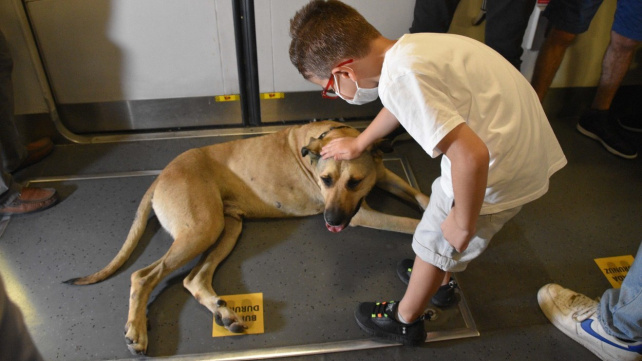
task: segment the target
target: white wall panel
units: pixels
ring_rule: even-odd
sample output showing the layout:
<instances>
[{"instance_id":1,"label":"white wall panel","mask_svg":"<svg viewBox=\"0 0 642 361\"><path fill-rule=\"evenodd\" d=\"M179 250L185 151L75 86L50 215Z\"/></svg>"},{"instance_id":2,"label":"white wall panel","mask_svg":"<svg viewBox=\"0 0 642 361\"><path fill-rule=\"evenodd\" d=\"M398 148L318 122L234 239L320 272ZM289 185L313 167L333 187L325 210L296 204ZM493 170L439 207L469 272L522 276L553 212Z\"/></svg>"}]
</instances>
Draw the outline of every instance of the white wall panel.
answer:
<instances>
[{"instance_id":1,"label":"white wall panel","mask_svg":"<svg viewBox=\"0 0 642 361\"><path fill-rule=\"evenodd\" d=\"M255 22L257 46L257 53L259 77L259 86L260 92L272 92L276 91L274 87L275 78L275 74L273 70L275 61L274 57L279 55L274 53L275 50L273 45L274 37L280 37L284 34L275 34L273 26L273 12L272 1L259 0L255 2ZM305 3L305 0L297 1L290 0L286 2L288 7L292 7L299 3ZM284 10L280 9L276 9L277 13ZM284 35L289 37L287 31Z\"/></svg>"},{"instance_id":2,"label":"white wall panel","mask_svg":"<svg viewBox=\"0 0 642 361\"><path fill-rule=\"evenodd\" d=\"M27 5L54 93L60 104L207 96L219 94L238 93L238 87L231 6L231 1L215 0L52 0L29 2Z\"/></svg>"},{"instance_id":3,"label":"white wall panel","mask_svg":"<svg viewBox=\"0 0 642 361\"><path fill-rule=\"evenodd\" d=\"M308 2L307 0L270 0L270 1L256 1L257 13L257 33L260 86L260 92L283 92L319 90L317 86L304 80L290 61L288 51L290 42L289 31L289 22L296 12ZM386 37L395 39L408 32L412 19L414 4L415 0L346 0L345 2L354 7ZM263 17L270 17L269 24Z\"/></svg>"},{"instance_id":4,"label":"white wall panel","mask_svg":"<svg viewBox=\"0 0 642 361\"><path fill-rule=\"evenodd\" d=\"M223 79L223 92L216 91L215 94L239 94L239 85L238 70L235 39L234 32L234 21L232 5L232 0L215 0L216 8L216 16L215 20L217 31L216 33L219 45L218 49L212 49L214 56L219 56L221 65L221 75Z\"/></svg>"}]
</instances>

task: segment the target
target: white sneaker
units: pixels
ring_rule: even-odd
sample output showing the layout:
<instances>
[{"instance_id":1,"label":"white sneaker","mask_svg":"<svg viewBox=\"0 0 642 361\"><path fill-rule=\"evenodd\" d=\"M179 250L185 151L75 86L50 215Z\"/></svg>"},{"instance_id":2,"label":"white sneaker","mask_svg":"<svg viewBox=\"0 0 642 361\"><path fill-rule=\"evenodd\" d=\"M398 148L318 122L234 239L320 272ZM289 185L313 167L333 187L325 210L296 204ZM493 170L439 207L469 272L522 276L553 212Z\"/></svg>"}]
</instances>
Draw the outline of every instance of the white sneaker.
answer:
<instances>
[{"instance_id":1,"label":"white sneaker","mask_svg":"<svg viewBox=\"0 0 642 361\"><path fill-rule=\"evenodd\" d=\"M543 312L553 325L605 361L629 361L642 360L642 342L625 342L606 333L596 316L598 303L586 296L564 288L556 284L547 284L538 291L538 302Z\"/></svg>"}]
</instances>

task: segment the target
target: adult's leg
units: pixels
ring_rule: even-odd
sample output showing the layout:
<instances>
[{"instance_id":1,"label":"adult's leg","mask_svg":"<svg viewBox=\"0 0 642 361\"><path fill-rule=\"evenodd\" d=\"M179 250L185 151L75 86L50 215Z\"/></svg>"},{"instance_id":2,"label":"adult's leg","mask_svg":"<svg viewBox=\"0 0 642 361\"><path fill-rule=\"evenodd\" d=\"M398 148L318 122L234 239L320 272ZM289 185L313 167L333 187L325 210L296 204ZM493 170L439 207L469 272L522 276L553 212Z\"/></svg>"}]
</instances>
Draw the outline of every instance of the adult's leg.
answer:
<instances>
[{"instance_id":1,"label":"adult's leg","mask_svg":"<svg viewBox=\"0 0 642 361\"><path fill-rule=\"evenodd\" d=\"M560 66L566 50L577 35L553 27L546 38L537 58L532 78L531 83L537 94L540 102L543 100Z\"/></svg>"},{"instance_id":2,"label":"adult's leg","mask_svg":"<svg viewBox=\"0 0 642 361\"><path fill-rule=\"evenodd\" d=\"M546 39L538 55L533 75L531 82L541 102L548 90L552 82L564 56L566 50L570 44L578 34L583 33L588 30L590 24L601 4L604 0L551 0L542 15L548 19L550 28Z\"/></svg>"},{"instance_id":3,"label":"adult's leg","mask_svg":"<svg viewBox=\"0 0 642 361\"><path fill-rule=\"evenodd\" d=\"M27 149L20 140L15 123L14 116L13 92L11 75L13 64L7 43L2 33L0 31L0 156L3 160L3 170L8 171L17 168L27 156Z\"/></svg>"},{"instance_id":4,"label":"adult's leg","mask_svg":"<svg viewBox=\"0 0 642 361\"><path fill-rule=\"evenodd\" d=\"M640 42L619 34L615 31L611 31L611 40L603 59L601 76L596 94L590 108L583 113L577 125L578 131L587 136L598 141L611 153L626 159L635 159L638 154L636 147L623 136L617 123L617 117L610 110L611 103L630 65L635 48Z\"/></svg>"},{"instance_id":5,"label":"adult's leg","mask_svg":"<svg viewBox=\"0 0 642 361\"><path fill-rule=\"evenodd\" d=\"M621 35L614 31L611 31L611 39L604 56L602 64L602 70L596 94L592 104L591 108L601 110L606 110L610 108L613 99L631 63L635 50L640 42Z\"/></svg>"},{"instance_id":6,"label":"adult's leg","mask_svg":"<svg viewBox=\"0 0 642 361\"><path fill-rule=\"evenodd\" d=\"M444 33L448 32L450 26L455 12L460 0L416 0L414 9L412 27L408 30L412 33L429 32Z\"/></svg>"},{"instance_id":7,"label":"adult's leg","mask_svg":"<svg viewBox=\"0 0 642 361\"><path fill-rule=\"evenodd\" d=\"M3 157L0 156L0 218L9 215L26 214L35 212L49 208L56 203L58 199L56 190L51 188L39 188L25 187L14 180L10 173L5 171L3 165ZM0 307L0 317L2 312L2 307ZM4 361L1 356L0 361Z\"/></svg>"},{"instance_id":8,"label":"adult's leg","mask_svg":"<svg viewBox=\"0 0 642 361\"><path fill-rule=\"evenodd\" d=\"M522 46L523 38L530 16L534 9L536 0L489 0L487 7L485 35L485 41L487 45L494 49L502 55L518 69L520 69L521 63L521 58L523 51Z\"/></svg>"},{"instance_id":9,"label":"adult's leg","mask_svg":"<svg viewBox=\"0 0 642 361\"><path fill-rule=\"evenodd\" d=\"M19 195L20 185L14 181L10 173L4 171L2 167L3 163L2 157L0 157L0 208L3 208L4 206L9 204Z\"/></svg>"},{"instance_id":10,"label":"adult's leg","mask_svg":"<svg viewBox=\"0 0 642 361\"><path fill-rule=\"evenodd\" d=\"M642 335L640 332L642 325L642 243L639 248L633 264L624 280L620 289L610 289L605 292L601 298L598 307L598 317L604 329L610 334L621 339L633 341L642 341Z\"/></svg>"},{"instance_id":11,"label":"adult's leg","mask_svg":"<svg viewBox=\"0 0 642 361\"><path fill-rule=\"evenodd\" d=\"M13 120L13 101L11 77L11 73L13 65L6 41L2 33L0 31L0 207L5 205L12 201L16 197L20 187L13 180L12 176L5 170L8 169L7 162L18 163L21 157L18 151L22 147L14 147L13 139L17 139L18 135Z\"/></svg>"}]
</instances>

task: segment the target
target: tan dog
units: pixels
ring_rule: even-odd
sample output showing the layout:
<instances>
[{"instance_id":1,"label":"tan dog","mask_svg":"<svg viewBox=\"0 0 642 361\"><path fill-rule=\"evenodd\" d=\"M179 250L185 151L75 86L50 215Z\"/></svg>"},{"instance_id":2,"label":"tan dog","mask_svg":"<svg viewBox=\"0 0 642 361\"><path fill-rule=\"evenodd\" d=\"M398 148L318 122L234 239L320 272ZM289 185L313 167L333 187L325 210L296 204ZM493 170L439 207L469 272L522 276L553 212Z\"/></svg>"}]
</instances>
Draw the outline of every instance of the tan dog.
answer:
<instances>
[{"instance_id":1,"label":"tan dog","mask_svg":"<svg viewBox=\"0 0 642 361\"><path fill-rule=\"evenodd\" d=\"M213 290L212 281L214 271L233 249L241 232L243 218L289 217L315 215L323 212L327 228L334 232L340 231L349 224L412 234L418 223L417 219L387 215L370 209L363 200L375 185L406 200L418 203L424 210L430 199L382 166L381 150L369 149L358 158L350 161L323 160L319 154L323 145L333 138L358 135L358 131L340 123L324 121L293 127L268 135L218 144L186 151L173 160L161 173L144 195L127 238L118 254L106 267L92 275L67 281L72 284L79 285L96 283L112 275L130 256L142 235L152 207L162 225L175 240L164 256L150 265L132 274L128 320L125 327L125 335L129 350L135 354L145 354L148 344L146 310L149 296L159 281L217 243L184 280L183 284L199 302L212 312L218 324L233 332L243 332L245 327L242 321Z\"/></svg>"}]
</instances>

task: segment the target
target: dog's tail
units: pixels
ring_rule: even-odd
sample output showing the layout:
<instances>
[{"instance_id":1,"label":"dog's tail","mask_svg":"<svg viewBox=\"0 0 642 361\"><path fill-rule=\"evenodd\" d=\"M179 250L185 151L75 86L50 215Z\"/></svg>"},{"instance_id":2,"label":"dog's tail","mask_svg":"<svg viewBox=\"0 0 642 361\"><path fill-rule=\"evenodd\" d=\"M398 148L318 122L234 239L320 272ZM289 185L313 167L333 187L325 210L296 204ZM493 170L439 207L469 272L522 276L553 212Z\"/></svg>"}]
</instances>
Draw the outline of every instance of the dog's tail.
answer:
<instances>
[{"instance_id":1,"label":"dog's tail","mask_svg":"<svg viewBox=\"0 0 642 361\"><path fill-rule=\"evenodd\" d=\"M127 237L123 245L118 253L109 264L99 271L84 277L74 278L63 282L74 285L85 285L99 282L110 276L120 268L130 257L137 245L146 227L148 219L152 209L152 200L157 181L154 181L145 194L142 199L137 210L136 215Z\"/></svg>"}]
</instances>

